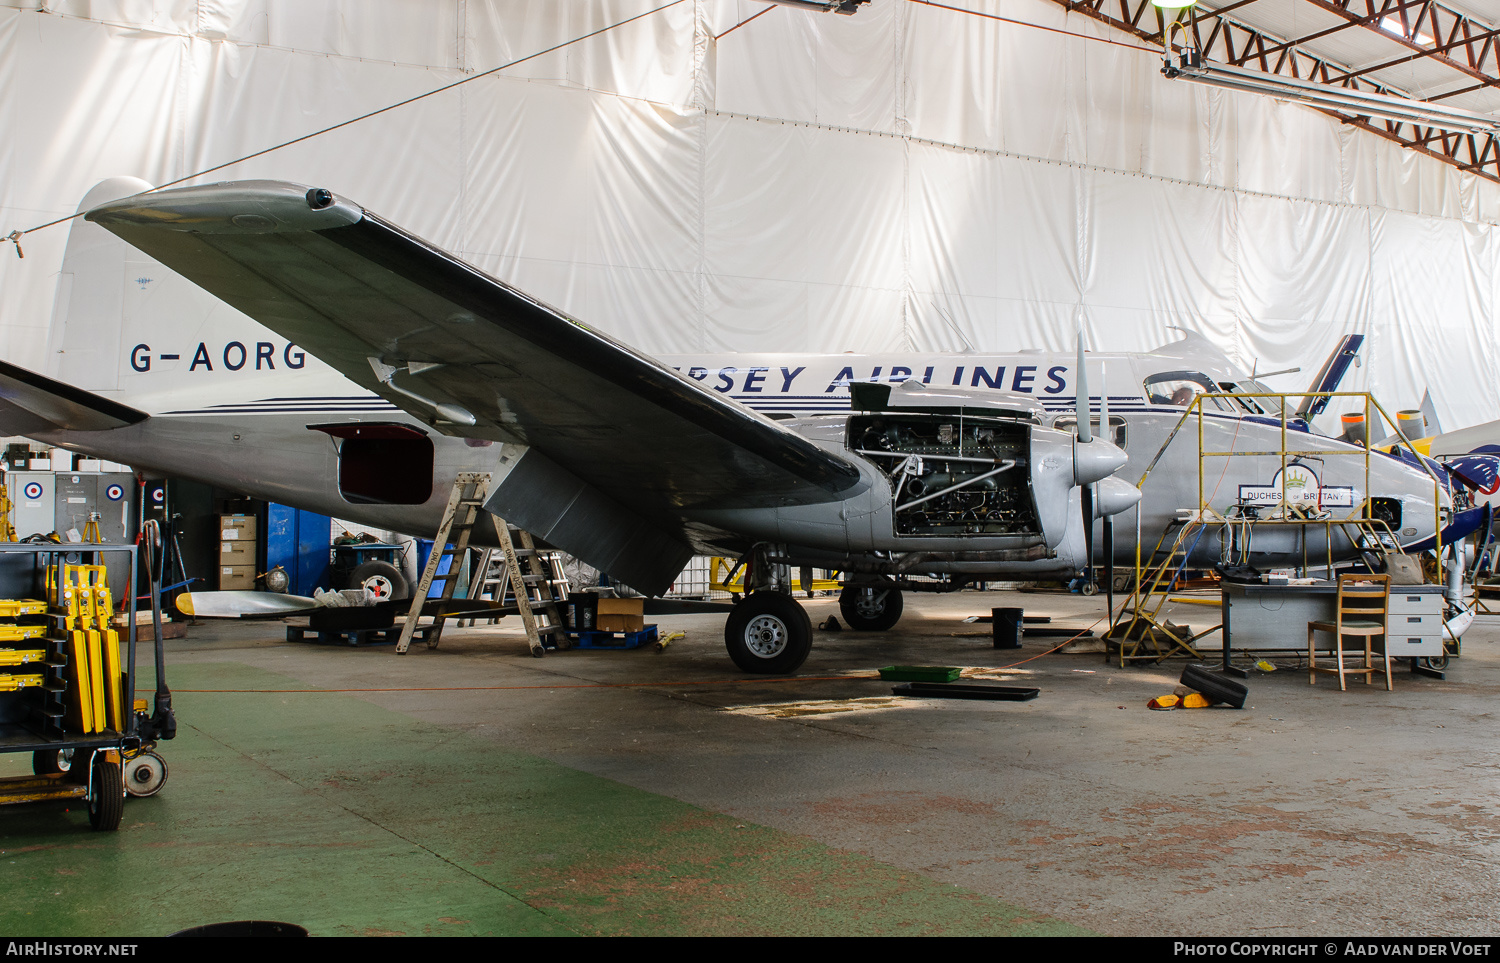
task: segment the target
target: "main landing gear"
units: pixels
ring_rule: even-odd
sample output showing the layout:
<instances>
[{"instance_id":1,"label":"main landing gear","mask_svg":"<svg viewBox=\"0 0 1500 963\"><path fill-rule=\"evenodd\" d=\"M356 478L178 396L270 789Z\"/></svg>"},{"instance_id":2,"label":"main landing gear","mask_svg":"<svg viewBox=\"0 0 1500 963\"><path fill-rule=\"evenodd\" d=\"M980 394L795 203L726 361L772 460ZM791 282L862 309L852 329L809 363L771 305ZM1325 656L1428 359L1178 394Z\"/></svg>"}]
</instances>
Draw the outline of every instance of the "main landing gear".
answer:
<instances>
[{"instance_id":1,"label":"main landing gear","mask_svg":"<svg viewBox=\"0 0 1500 963\"><path fill-rule=\"evenodd\" d=\"M885 631L893 627L900 619L904 606L903 596L899 588L891 584L876 585L860 584L847 584L842 591L839 600L840 610L847 624L856 631Z\"/></svg>"},{"instance_id":2,"label":"main landing gear","mask_svg":"<svg viewBox=\"0 0 1500 963\"><path fill-rule=\"evenodd\" d=\"M812 638L811 621L803 608L791 596L790 566L784 560L784 547L760 542L743 559L745 596L738 600L725 623L725 640L728 653L738 668L751 674L788 674L800 667L810 653Z\"/></svg>"},{"instance_id":3,"label":"main landing gear","mask_svg":"<svg viewBox=\"0 0 1500 963\"><path fill-rule=\"evenodd\" d=\"M812 637L811 621L802 606L788 595L774 590L763 590L747 595L735 605L725 624L725 640L730 657L742 671L755 674L788 674L800 667L810 653Z\"/></svg>"},{"instance_id":4,"label":"main landing gear","mask_svg":"<svg viewBox=\"0 0 1500 963\"><path fill-rule=\"evenodd\" d=\"M791 597L790 567L784 562L772 561L779 553L775 546L759 545L746 558L745 584L748 593L736 603L725 624L725 643L730 656L740 670L755 674L788 674L800 667L809 655L812 641L811 621L802 606ZM900 619L904 606L901 590L894 581L884 580L846 584L839 597L840 610L847 624L856 631L886 631Z\"/></svg>"}]
</instances>

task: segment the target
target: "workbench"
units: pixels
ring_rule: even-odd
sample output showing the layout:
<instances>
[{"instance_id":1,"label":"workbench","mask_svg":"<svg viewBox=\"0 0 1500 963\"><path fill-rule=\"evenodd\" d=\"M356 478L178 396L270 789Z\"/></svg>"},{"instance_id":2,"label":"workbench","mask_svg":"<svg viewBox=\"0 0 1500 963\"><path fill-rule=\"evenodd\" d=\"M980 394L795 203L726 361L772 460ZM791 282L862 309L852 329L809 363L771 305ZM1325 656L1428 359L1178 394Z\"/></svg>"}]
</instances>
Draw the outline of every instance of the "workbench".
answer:
<instances>
[{"instance_id":1,"label":"workbench","mask_svg":"<svg viewBox=\"0 0 1500 963\"><path fill-rule=\"evenodd\" d=\"M1307 622L1336 620L1337 582L1323 581L1300 585L1277 585L1225 581L1221 583L1222 603L1222 646L1223 670L1245 677L1249 672L1232 667L1231 654L1234 647L1244 651L1296 651L1305 656L1307 649ZM1412 671L1442 677L1437 671L1419 666L1420 659L1441 659L1445 653L1443 638L1443 587L1439 585L1392 586L1388 604L1387 635L1377 640L1377 646L1392 658L1411 658ZM1319 650L1332 645L1331 634L1321 632L1318 637Z\"/></svg>"}]
</instances>

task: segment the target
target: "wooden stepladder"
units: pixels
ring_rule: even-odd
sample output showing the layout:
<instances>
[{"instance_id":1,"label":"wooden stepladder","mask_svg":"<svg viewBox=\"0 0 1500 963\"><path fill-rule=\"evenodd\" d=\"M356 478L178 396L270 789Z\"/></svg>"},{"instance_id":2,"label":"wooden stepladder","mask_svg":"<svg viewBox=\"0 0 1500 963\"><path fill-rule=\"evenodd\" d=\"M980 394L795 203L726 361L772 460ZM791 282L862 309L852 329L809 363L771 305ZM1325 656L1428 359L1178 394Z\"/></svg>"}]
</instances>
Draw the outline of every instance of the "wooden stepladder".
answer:
<instances>
[{"instance_id":1,"label":"wooden stepladder","mask_svg":"<svg viewBox=\"0 0 1500 963\"><path fill-rule=\"evenodd\" d=\"M413 596L396 649L398 654L406 653L417 630L422 611L442 558L450 558L454 561L445 577L441 600L443 604L434 617L434 623L425 636L427 647L434 648L438 645L445 619L446 604L451 600L458 580L458 561L466 553L472 531L486 498L491 477L489 473L465 472L457 476L429 557Z\"/></svg>"},{"instance_id":2,"label":"wooden stepladder","mask_svg":"<svg viewBox=\"0 0 1500 963\"><path fill-rule=\"evenodd\" d=\"M525 628L532 656L540 657L546 653L541 635L552 634L558 647L566 648L568 643L561 611L568 589L567 579L561 576L554 553L545 553L538 550L531 535L497 517L497 525L512 595ZM549 564L544 566L543 554L551 556ZM521 549L515 546L515 536L521 540ZM521 557L527 562L523 570Z\"/></svg>"}]
</instances>

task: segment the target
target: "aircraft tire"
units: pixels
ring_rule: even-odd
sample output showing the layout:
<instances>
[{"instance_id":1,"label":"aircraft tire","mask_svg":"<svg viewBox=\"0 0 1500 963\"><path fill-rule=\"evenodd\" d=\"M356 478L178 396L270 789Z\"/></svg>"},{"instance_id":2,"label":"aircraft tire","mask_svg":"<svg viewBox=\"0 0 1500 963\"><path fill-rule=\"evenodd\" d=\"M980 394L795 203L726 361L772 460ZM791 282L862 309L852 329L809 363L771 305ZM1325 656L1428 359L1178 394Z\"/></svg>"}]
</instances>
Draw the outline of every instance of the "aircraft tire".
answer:
<instances>
[{"instance_id":1,"label":"aircraft tire","mask_svg":"<svg viewBox=\"0 0 1500 963\"><path fill-rule=\"evenodd\" d=\"M121 764L117 762L108 762L100 752L93 761L95 767L92 792L88 799L88 813L91 826L98 831L115 831L119 827L123 814L125 792Z\"/></svg>"},{"instance_id":2,"label":"aircraft tire","mask_svg":"<svg viewBox=\"0 0 1500 963\"><path fill-rule=\"evenodd\" d=\"M802 606L789 596L773 591L760 591L748 595L735 605L725 624L726 647L732 660L743 671L754 674L788 674L800 667L810 653L812 637L811 620Z\"/></svg>"},{"instance_id":3,"label":"aircraft tire","mask_svg":"<svg viewBox=\"0 0 1500 963\"><path fill-rule=\"evenodd\" d=\"M349 580L351 588L371 588L378 601L402 600L410 597L410 590L406 579L395 566L387 562L375 560L366 562L354 569Z\"/></svg>"},{"instance_id":4,"label":"aircraft tire","mask_svg":"<svg viewBox=\"0 0 1500 963\"><path fill-rule=\"evenodd\" d=\"M893 587L846 585L839 596L840 611L850 628L857 631L886 631L893 627L901 618L904 608L903 596L899 589ZM876 600L882 589L885 593L883 599Z\"/></svg>"}]
</instances>

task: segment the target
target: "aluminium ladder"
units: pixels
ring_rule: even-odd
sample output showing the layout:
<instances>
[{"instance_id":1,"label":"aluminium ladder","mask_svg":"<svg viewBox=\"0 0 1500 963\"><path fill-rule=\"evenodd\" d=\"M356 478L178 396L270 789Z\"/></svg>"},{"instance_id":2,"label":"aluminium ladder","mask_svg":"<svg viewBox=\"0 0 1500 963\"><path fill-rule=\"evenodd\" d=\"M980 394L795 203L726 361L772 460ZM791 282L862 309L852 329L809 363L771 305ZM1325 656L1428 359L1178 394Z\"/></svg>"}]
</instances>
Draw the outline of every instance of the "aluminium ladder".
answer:
<instances>
[{"instance_id":1,"label":"aluminium ladder","mask_svg":"<svg viewBox=\"0 0 1500 963\"><path fill-rule=\"evenodd\" d=\"M547 553L538 550L530 533L520 529L497 517L496 522L512 595L526 631L531 654L539 658L545 654L545 647L540 636L551 633L558 648L567 648L569 644L560 607L566 600L569 582L560 574L560 565L555 552ZM543 566L543 554L550 555L550 571ZM515 536L519 536L521 548L515 546ZM522 568L521 557L526 558L526 569Z\"/></svg>"},{"instance_id":2,"label":"aluminium ladder","mask_svg":"<svg viewBox=\"0 0 1500 963\"><path fill-rule=\"evenodd\" d=\"M472 531L484 503L491 477L488 473L464 472L457 476L430 554L413 596L396 648L398 655L406 653L416 632L428 594L442 558L461 559L466 552ZM438 645L446 615L447 604L452 598L459 574L455 563L445 577L440 606L424 639L429 649Z\"/></svg>"},{"instance_id":3,"label":"aluminium ladder","mask_svg":"<svg viewBox=\"0 0 1500 963\"><path fill-rule=\"evenodd\" d=\"M570 582L564 569L562 553L551 549L537 549L532 535L513 525L507 525L513 542L519 538L521 545L514 550L518 559L526 562L522 572L523 580L530 590L527 599L534 612L539 608L563 606L566 602L570 589ZM501 548L486 548L481 552L470 582L468 597L473 600L493 602L497 611L489 617L476 613L461 620L462 626L472 626L480 621L495 624L514 607L519 615L519 604L513 601L510 567ZM560 607L557 614L546 612L552 624L561 622ZM507 524L498 519L497 524Z\"/></svg>"}]
</instances>

